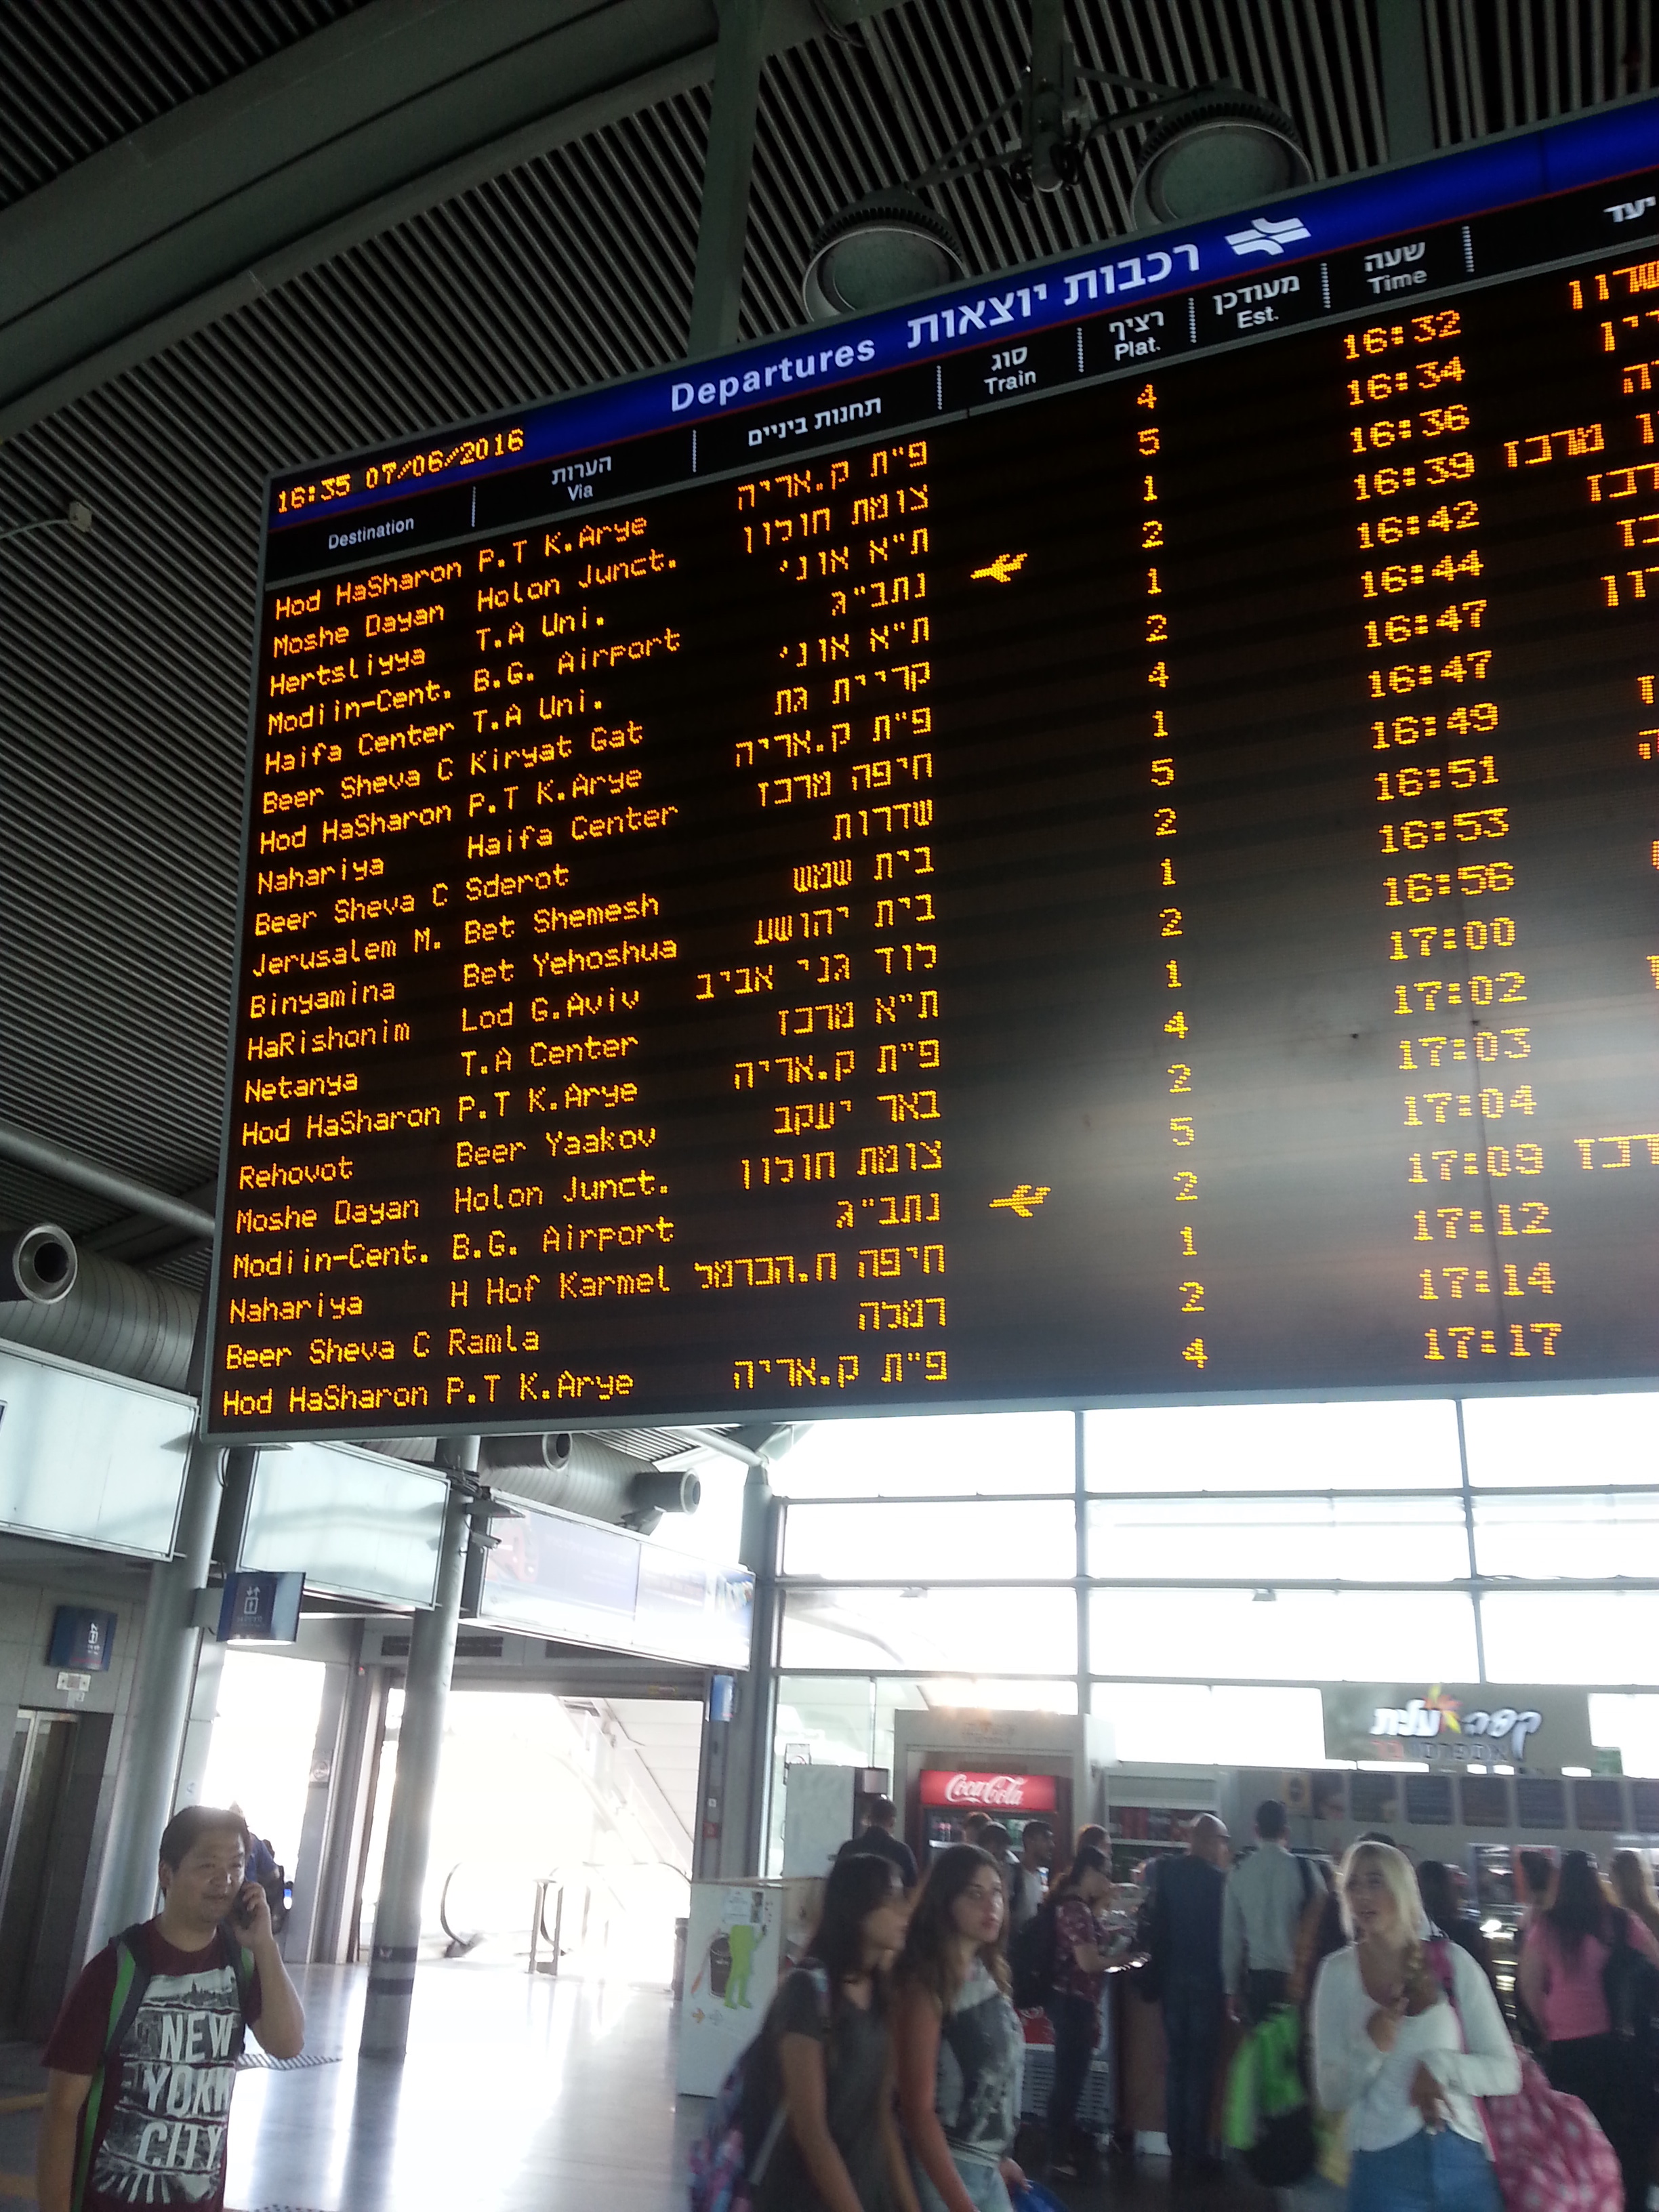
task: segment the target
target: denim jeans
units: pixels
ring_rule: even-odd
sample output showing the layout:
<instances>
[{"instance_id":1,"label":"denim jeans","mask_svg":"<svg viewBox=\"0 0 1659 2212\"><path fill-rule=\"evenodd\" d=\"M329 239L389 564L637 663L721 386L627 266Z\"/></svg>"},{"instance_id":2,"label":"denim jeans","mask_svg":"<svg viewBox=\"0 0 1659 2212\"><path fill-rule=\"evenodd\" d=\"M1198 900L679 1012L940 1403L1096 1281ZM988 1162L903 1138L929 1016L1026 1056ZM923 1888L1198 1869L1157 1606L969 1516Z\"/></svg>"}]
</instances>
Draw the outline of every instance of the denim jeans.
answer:
<instances>
[{"instance_id":1,"label":"denim jeans","mask_svg":"<svg viewBox=\"0 0 1659 2212\"><path fill-rule=\"evenodd\" d=\"M1356 2151L1352 2158L1347 2197L1347 2212L1503 2212L1494 2170L1484 2147L1445 2127L1435 2134L1421 2129L1401 2142L1380 2151Z\"/></svg>"},{"instance_id":2,"label":"denim jeans","mask_svg":"<svg viewBox=\"0 0 1659 2212\"><path fill-rule=\"evenodd\" d=\"M1076 2117L1098 2039L1100 2019L1098 2007L1086 1998L1057 1993L1050 1998L1047 2010L1054 2032L1053 2087L1047 2115L1049 2158L1057 2161L1071 2158Z\"/></svg>"},{"instance_id":3,"label":"denim jeans","mask_svg":"<svg viewBox=\"0 0 1659 2212\"><path fill-rule=\"evenodd\" d=\"M1167 1986L1163 2001L1167 2055L1166 2085L1166 2133L1172 2158L1199 2159L1211 2151L1210 2122L1222 2040L1224 1997L1218 1986L1175 1982Z\"/></svg>"}]
</instances>

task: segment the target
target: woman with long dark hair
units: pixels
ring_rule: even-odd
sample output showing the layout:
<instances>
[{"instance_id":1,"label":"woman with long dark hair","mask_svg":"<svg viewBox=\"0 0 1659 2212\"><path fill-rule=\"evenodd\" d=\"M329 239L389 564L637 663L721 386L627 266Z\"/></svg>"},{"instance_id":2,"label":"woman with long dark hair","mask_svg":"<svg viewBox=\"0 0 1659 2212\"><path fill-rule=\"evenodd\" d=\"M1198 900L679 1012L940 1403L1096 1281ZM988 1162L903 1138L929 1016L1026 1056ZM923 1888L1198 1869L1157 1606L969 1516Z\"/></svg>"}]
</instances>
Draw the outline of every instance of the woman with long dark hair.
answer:
<instances>
[{"instance_id":1,"label":"woman with long dark hair","mask_svg":"<svg viewBox=\"0 0 1659 2212\"><path fill-rule=\"evenodd\" d=\"M993 1854L965 1844L948 1848L933 1863L914 1908L896 1978L898 1994L895 2030L900 2109L914 2163L921 2212L1010 2212L1009 2188L1024 2186L1024 2175L1009 2154L1018 2123L1024 2051L1023 2031L1009 1996L1009 1975L1001 1938L1006 1910L1002 1871Z\"/></svg>"},{"instance_id":2,"label":"woman with long dark hair","mask_svg":"<svg viewBox=\"0 0 1659 2212\"><path fill-rule=\"evenodd\" d=\"M760 2145L781 2106L787 2122L752 2194L753 2212L919 2212L894 2113L888 1973L903 1938L907 1912L897 1869L885 1858L857 1853L835 1862L827 1876L820 1919L801 1965L784 1979L770 2008L750 2074L744 2118L744 2141Z\"/></svg>"},{"instance_id":3,"label":"woman with long dark hair","mask_svg":"<svg viewBox=\"0 0 1659 2212\"><path fill-rule=\"evenodd\" d=\"M1644 2212L1654 2097L1641 2044L1615 2033L1602 1977L1616 1944L1628 1944L1659 1967L1659 1944L1640 1919L1608 1901L1591 1855L1576 1849L1564 1853L1555 1898L1528 1933L1519 1966L1518 1986L1522 2000L1549 2039L1543 2063L1552 2087L1583 2100L1619 2157L1625 2184L1626 2212Z\"/></svg>"},{"instance_id":4,"label":"woman with long dark hair","mask_svg":"<svg viewBox=\"0 0 1659 2212\"><path fill-rule=\"evenodd\" d=\"M1053 1897L1068 1876L1080 1853L1086 1849L1091 1848L1105 1851L1110 1847L1108 1832L1103 1826L1091 1823L1079 1827L1073 1844L1069 1853L1060 1848L1050 1868L1049 1894Z\"/></svg>"},{"instance_id":5,"label":"woman with long dark hair","mask_svg":"<svg viewBox=\"0 0 1659 2212\"><path fill-rule=\"evenodd\" d=\"M1481 1968L1496 1996L1498 1992L1496 1966L1490 1943L1481 1932L1478 1920L1465 1910L1458 1894L1455 1870L1445 1862L1426 1859L1419 1863L1416 1871L1422 1903L1431 1922L1449 1941L1468 1953Z\"/></svg>"},{"instance_id":6,"label":"woman with long dark hair","mask_svg":"<svg viewBox=\"0 0 1659 2212\"><path fill-rule=\"evenodd\" d=\"M1076 2173L1074 2136L1077 2113L1099 2037L1101 1995L1109 1960L1109 1937L1097 1915L1113 1892L1109 1860L1099 1844L1082 1844L1062 1879L1051 1889L1049 1903L1054 1914L1054 1978L1047 2008L1054 2033L1053 2087L1048 2112L1048 2172L1067 2179Z\"/></svg>"}]
</instances>

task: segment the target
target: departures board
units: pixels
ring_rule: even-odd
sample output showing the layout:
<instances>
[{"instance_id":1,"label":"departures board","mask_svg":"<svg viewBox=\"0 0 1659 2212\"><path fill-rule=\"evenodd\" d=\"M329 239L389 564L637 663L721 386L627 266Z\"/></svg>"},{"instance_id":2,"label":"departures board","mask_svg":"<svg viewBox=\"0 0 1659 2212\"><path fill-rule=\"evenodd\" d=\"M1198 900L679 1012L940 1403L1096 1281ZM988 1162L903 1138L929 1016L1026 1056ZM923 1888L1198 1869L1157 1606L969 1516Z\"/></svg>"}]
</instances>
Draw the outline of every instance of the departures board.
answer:
<instances>
[{"instance_id":1,"label":"departures board","mask_svg":"<svg viewBox=\"0 0 1659 2212\"><path fill-rule=\"evenodd\" d=\"M1066 261L270 483L264 558L209 1418L221 1435L346 1434L1345 1390L1506 1390L1659 1374L1659 378L1658 112L1650 102Z\"/></svg>"}]
</instances>

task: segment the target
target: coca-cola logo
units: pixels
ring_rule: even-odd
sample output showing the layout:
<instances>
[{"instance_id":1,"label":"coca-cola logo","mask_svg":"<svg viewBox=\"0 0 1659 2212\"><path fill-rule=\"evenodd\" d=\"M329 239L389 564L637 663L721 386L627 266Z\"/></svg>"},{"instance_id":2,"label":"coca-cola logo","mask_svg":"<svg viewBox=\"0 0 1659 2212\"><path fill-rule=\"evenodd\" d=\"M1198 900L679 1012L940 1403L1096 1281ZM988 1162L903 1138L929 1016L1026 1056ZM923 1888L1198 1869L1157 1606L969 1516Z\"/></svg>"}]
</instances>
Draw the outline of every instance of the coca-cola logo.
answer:
<instances>
[{"instance_id":1,"label":"coca-cola logo","mask_svg":"<svg viewBox=\"0 0 1659 2212\"><path fill-rule=\"evenodd\" d=\"M988 1776L953 1774L946 1787L945 1802L950 1804L968 1804L988 1807L1016 1808L1024 1801L1024 1778L1004 1775Z\"/></svg>"},{"instance_id":2,"label":"coca-cola logo","mask_svg":"<svg viewBox=\"0 0 1659 2212\"><path fill-rule=\"evenodd\" d=\"M1054 1778L1047 1775L990 1774L935 1770L924 1771L921 1778L923 1804L1018 1811L1052 1811L1056 1807Z\"/></svg>"}]
</instances>

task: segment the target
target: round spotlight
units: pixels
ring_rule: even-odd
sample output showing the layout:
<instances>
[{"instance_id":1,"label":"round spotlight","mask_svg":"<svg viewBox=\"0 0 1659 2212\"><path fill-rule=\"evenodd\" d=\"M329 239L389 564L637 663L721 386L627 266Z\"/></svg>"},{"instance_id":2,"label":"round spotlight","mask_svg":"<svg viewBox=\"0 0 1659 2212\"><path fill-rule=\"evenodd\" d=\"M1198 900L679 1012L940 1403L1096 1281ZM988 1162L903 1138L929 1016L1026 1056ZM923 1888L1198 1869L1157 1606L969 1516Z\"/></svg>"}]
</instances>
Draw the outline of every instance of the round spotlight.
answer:
<instances>
[{"instance_id":1,"label":"round spotlight","mask_svg":"<svg viewBox=\"0 0 1659 2212\"><path fill-rule=\"evenodd\" d=\"M808 317L815 323L893 305L942 286L963 270L966 258L949 223L911 193L894 191L869 194L830 219L816 236L802 283L802 298Z\"/></svg>"},{"instance_id":2,"label":"round spotlight","mask_svg":"<svg viewBox=\"0 0 1659 2212\"><path fill-rule=\"evenodd\" d=\"M1227 213L1310 181L1312 173L1290 118L1268 103L1237 93L1200 97L1155 130L1149 138L1134 187L1131 211L1134 227L1192 222Z\"/></svg>"}]
</instances>

